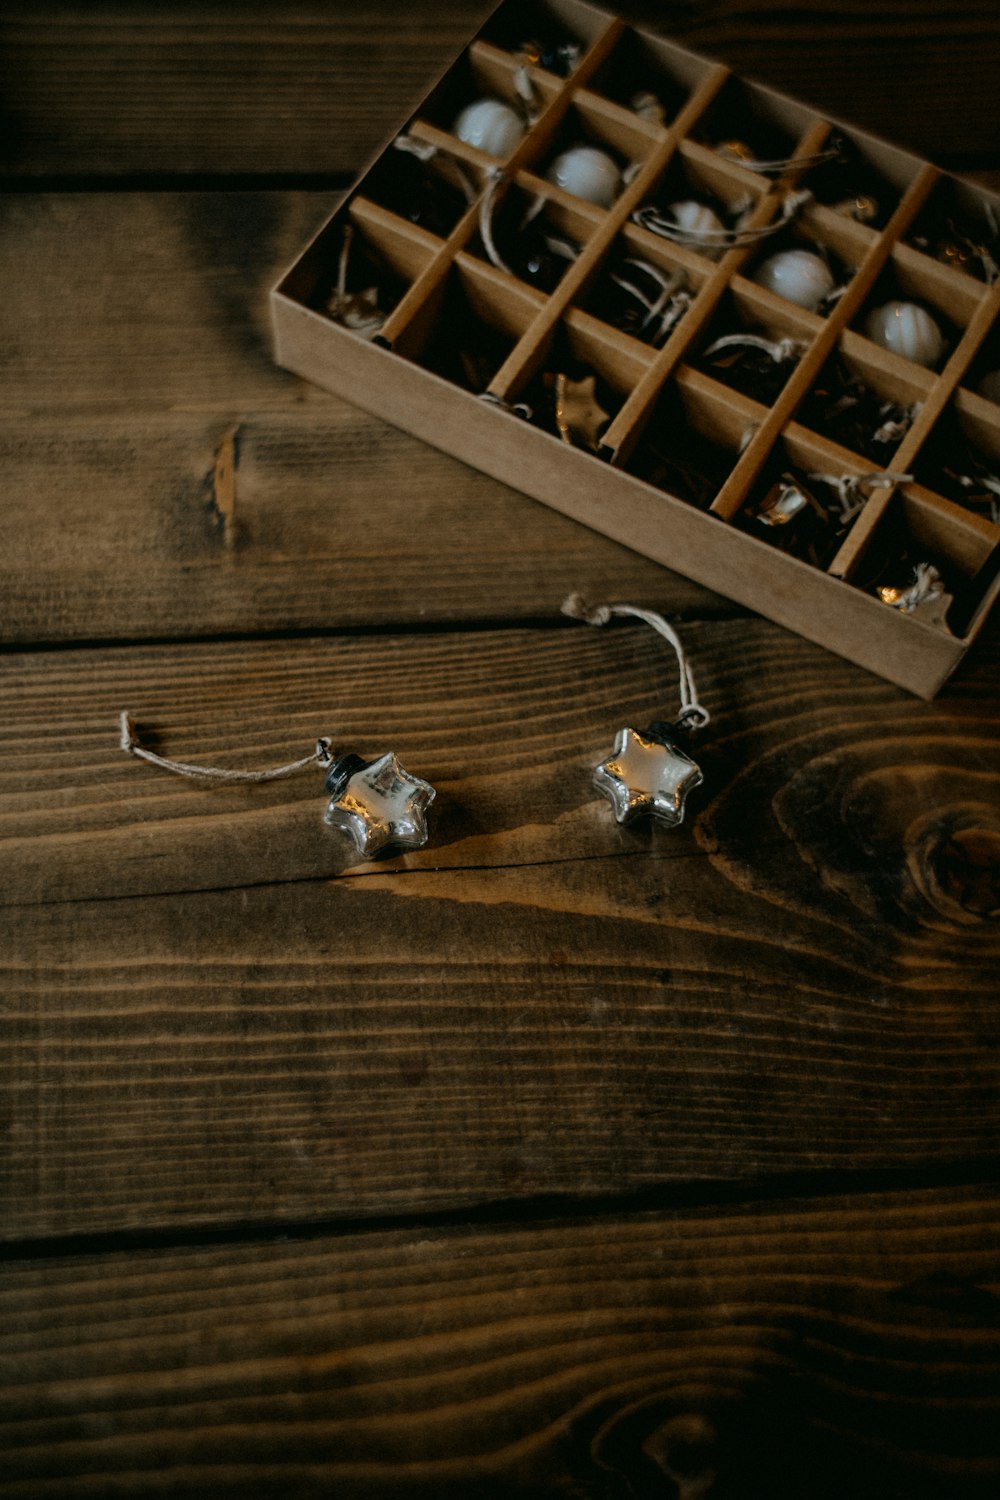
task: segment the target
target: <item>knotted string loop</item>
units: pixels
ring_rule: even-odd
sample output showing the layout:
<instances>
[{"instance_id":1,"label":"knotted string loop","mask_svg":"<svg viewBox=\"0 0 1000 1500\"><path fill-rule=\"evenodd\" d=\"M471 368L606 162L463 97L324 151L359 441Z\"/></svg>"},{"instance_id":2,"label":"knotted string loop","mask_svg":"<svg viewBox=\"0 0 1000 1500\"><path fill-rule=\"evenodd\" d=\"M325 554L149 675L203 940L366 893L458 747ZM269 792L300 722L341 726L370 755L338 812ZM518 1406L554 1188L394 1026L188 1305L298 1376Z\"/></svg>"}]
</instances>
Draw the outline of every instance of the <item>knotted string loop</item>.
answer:
<instances>
[{"instance_id":1,"label":"knotted string loop","mask_svg":"<svg viewBox=\"0 0 1000 1500\"><path fill-rule=\"evenodd\" d=\"M294 762L273 769L261 771L239 771L200 766L163 757L145 748L140 743L133 719L128 711L122 711L120 718L120 747L124 752L182 777L224 783L256 783L280 780L294 775L314 765L327 766L332 763L331 740L320 736L313 752L308 756Z\"/></svg>"},{"instance_id":2,"label":"knotted string loop","mask_svg":"<svg viewBox=\"0 0 1000 1500\"><path fill-rule=\"evenodd\" d=\"M574 592L560 606L563 614L596 626L607 625L614 616L636 618L647 624L665 639L673 649L678 662L681 708L676 721L689 729L703 729L710 721L710 714L698 701L693 673L681 640L671 625L659 614L626 603L590 605L579 594Z\"/></svg>"}]
</instances>

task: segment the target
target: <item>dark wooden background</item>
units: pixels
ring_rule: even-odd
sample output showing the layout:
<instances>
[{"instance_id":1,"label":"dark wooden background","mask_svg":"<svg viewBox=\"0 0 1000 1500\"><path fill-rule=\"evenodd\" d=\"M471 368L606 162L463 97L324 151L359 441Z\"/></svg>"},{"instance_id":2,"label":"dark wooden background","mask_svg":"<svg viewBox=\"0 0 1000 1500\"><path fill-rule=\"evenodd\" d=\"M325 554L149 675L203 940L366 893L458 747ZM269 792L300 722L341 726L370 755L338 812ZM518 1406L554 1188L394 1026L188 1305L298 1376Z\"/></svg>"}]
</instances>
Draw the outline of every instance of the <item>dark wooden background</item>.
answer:
<instances>
[{"instance_id":1,"label":"dark wooden background","mask_svg":"<svg viewBox=\"0 0 1000 1500\"><path fill-rule=\"evenodd\" d=\"M4 497L0 576L0 1022L3 1037L0 1352L0 1497L664 1497L668 1500L979 1500L1000 1490L1000 1077L997 625L933 704L921 703L275 369L270 356L266 292L356 171L485 14L481 4L46 4L8 6L0 30L0 472ZM623 11L959 170L1000 170L1000 14L994 0L801 4L695 0ZM643 627L591 631L558 615L570 589L659 607L681 622L714 723L703 756L707 785L688 823L674 834L617 831L588 779L618 725L662 712L669 667ZM352 866L322 824L318 780L206 791L121 756L115 718L128 706L166 755L249 767L294 758L322 731L370 753L389 746L440 788L431 844L417 855Z\"/></svg>"}]
</instances>

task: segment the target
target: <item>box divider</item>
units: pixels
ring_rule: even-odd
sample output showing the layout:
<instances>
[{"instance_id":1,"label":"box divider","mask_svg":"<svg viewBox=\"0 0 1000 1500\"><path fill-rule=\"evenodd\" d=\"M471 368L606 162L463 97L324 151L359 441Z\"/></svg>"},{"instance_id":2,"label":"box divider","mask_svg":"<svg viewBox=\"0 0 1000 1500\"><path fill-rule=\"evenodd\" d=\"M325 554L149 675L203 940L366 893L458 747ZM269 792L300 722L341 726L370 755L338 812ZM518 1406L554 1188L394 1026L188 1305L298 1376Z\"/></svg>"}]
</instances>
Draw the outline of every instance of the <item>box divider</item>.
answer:
<instances>
[{"instance_id":1,"label":"box divider","mask_svg":"<svg viewBox=\"0 0 1000 1500\"><path fill-rule=\"evenodd\" d=\"M658 255L668 250L670 259L680 268L684 269L699 288L715 273L716 265L688 247L668 241L630 220L622 226L621 237L633 253L644 259L656 261Z\"/></svg>"},{"instance_id":2,"label":"box divider","mask_svg":"<svg viewBox=\"0 0 1000 1500\"><path fill-rule=\"evenodd\" d=\"M566 273L522 341L512 352L490 386L490 393L503 401L535 374L557 324L572 301L595 273L614 240L634 210L648 195L651 185L668 166L680 140L729 75L728 70L720 66L709 76L692 96L635 177L604 216L604 222Z\"/></svg>"},{"instance_id":3,"label":"box divider","mask_svg":"<svg viewBox=\"0 0 1000 1500\"><path fill-rule=\"evenodd\" d=\"M735 303L748 309L763 322L771 322L785 331L811 343L818 335L824 324L824 319L818 314L800 306L748 278L736 275L730 280L729 288Z\"/></svg>"},{"instance_id":4,"label":"box divider","mask_svg":"<svg viewBox=\"0 0 1000 1500\"><path fill-rule=\"evenodd\" d=\"M1000 406L977 393L973 390L963 386L955 394L954 405L962 420L963 427L967 428L971 426L974 434L973 441L983 444L982 432L989 434L984 441L1000 451Z\"/></svg>"},{"instance_id":5,"label":"box divider","mask_svg":"<svg viewBox=\"0 0 1000 1500\"><path fill-rule=\"evenodd\" d=\"M534 196L543 196L548 200L556 203L568 211L575 210L579 216L588 221L591 233L603 224L606 218L607 211L567 191L555 183L537 176L528 169L521 169L511 184Z\"/></svg>"},{"instance_id":6,"label":"box divider","mask_svg":"<svg viewBox=\"0 0 1000 1500\"><path fill-rule=\"evenodd\" d=\"M545 70L522 61L516 56L478 37L468 47L468 56L474 72L478 70L492 85L494 80L503 80L513 91L518 73L523 67L542 98L551 98L563 91L565 85L563 80Z\"/></svg>"},{"instance_id":7,"label":"box divider","mask_svg":"<svg viewBox=\"0 0 1000 1500\"><path fill-rule=\"evenodd\" d=\"M574 0L552 0L549 10L582 42L582 59L567 77L523 62L514 26L495 30L503 46L475 37L450 84L446 71L402 129L439 150L437 166L464 165L476 194L446 237L431 234L365 194L365 175L271 292L278 362L565 511L912 690L932 696L961 658L1000 591L1000 526L913 479L873 492L825 573L728 523L773 466L864 477L876 464L795 419L801 403L835 348L878 394L920 409L886 468L911 472L933 433L935 457L943 418L1000 459L1000 407L972 389L1000 313L1000 286L985 287L902 237L935 225L927 201L936 184L974 211L996 195L942 174L915 156L769 89L762 94L761 116L773 114L797 145L790 167L774 183L693 136L705 128L731 70L636 28L643 45L689 88L677 118L661 124L627 108L631 31L622 20ZM778 218L781 201L804 177L795 160L815 154L838 129L901 198L881 232L814 201L801 210L796 226L858 270L826 320L757 286L749 274L761 242L709 256L659 238L630 221L632 212L680 172L727 202L752 194L748 222L761 229ZM504 416L438 371L441 305L463 307L497 333L496 361L510 350L488 392L511 400L538 368L553 340L608 381L618 409L600 452L619 472L526 423L503 429ZM564 233L584 247L549 297L471 251L486 192L500 201L513 184L526 195L545 194ZM661 349L628 335L581 305L619 244L628 254L685 270L693 303ZM788 331L808 347L770 409L687 362L714 312L728 296L737 321ZM707 512L622 470L650 420L692 430L728 449L734 467ZM338 326L316 306L346 222L354 223L371 253L410 284L374 341ZM898 536L954 574L954 634L920 619L905 619L858 587L860 561L875 536L879 555L897 541ZM939 374L894 355L849 326L890 273L904 295L925 300L953 323L954 349ZM607 212L542 180L546 164L575 114L582 128L641 165ZM522 68L533 82L536 118L505 161L458 141L429 117L446 123L447 100L473 89L513 100ZM755 101L762 87L740 79ZM599 90L607 63L609 94Z\"/></svg>"},{"instance_id":8,"label":"box divider","mask_svg":"<svg viewBox=\"0 0 1000 1500\"><path fill-rule=\"evenodd\" d=\"M831 311L818 335L803 357L711 507L713 512L728 521L734 517L765 462L774 442L808 391L840 335L867 297L877 276L886 263L899 235L918 212L938 177L937 169L927 165L911 185L879 239L872 245L844 295Z\"/></svg>"},{"instance_id":9,"label":"box divider","mask_svg":"<svg viewBox=\"0 0 1000 1500\"><path fill-rule=\"evenodd\" d=\"M675 384L680 393L694 399L697 405L712 412L715 422L714 435L721 437L724 443L738 448L745 432L757 426L765 409L750 397L741 392L714 380L711 376L690 366L682 365L676 369Z\"/></svg>"},{"instance_id":10,"label":"box divider","mask_svg":"<svg viewBox=\"0 0 1000 1500\"><path fill-rule=\"evenodd\" d=\"M615 367L624 375L624 383L629 387L640 377L652 356L648 346L609 326L580 309L571 308L563 321L566 330L602 353L598 373L606 379L608 370Z\"/></svg>"},{"instance_id":11,"label":"box divider","mask_svg":"<svg viewBox=\"0 0 1000 1500\"><path fill-rule=\"evenodd\" d=\"M608 140L613 141L615 133L647 142L651 150L662 140L669 127L650 120L599 93L583 88L576 88L574 102L585 118L600 121L608 130Z\"/></svg>"},{"instance_id":12,"label":"box divider","mask_svg":"<svg viewBox=\"0 0 1000 1500\"><path fill-rule=\"evenodd\" d=\"M918 289L917 294L924 297L955 322L966 325L974 318L987 289L979 280L953 267L938 261L905 242L895 246L892 259L895 267L904 274L900 278L913 283Z\"/></svg>"},{"instance_id":13,"label":"box divider","mask_svg":"<svg viewBox=\"0 0 1000 1500\"><path fill-rule=\"evenodd\" d=\"M368 234L374 243L380 247L390 244L406 249L412 258L419 258L422 253L427 262L436 254L442 243L440 239L421 227L401 218L372 200L359 196L351 202L347 215L348 220Z\"/></svg>"},{"instance_id":14,"label":"box divider","mask_svg":"<svg viewBox=\"0 0 1000 1500\"><path fill-rule=\"evenodd\" d=\"M490 297L500 304L511 309L520 307L526 320L532 318L545 301L544 294L512 277L478 258L463 251L456 255L454 264L466 279L490 289Z\"/></svg>"},{"instance_id":15,"label":"box divider","mask_svg":"<svg viewBox=\"0 0 1000 1500\"><path fill-rule=\"evenodd\" d=\"M811 471L827 473L837 476L843 474L859 477L872 472L873 465L870 460L819 432L796 421L790 421L783 429L780 440L785 442L793 465L799 465L799 455L805 455L803 466L807 464Z\"/></svg>"},{"instance_id":16,"label":"box divider","mask_svg":"<svg viewBox=\"0 0 1000 1500\"><path fill-rule=\"evenodd\" d=\"M958 386L972 359L987 335L1000 308L1000 282L997 282L978 306L955 350L928 395L908 432L904 437L892 460L894 472L907 472ZM829 571L840 577L850 578L864 554L875 530L892 497L893 490L878 490L873 493L830 565Z\"/></svg>"},{"instance_id":17,"label":"box divider","mask_svg":"<svg viewBox=\"0 0 1000 1500\"><path fill-rule=\"evenodd\" d=\"M902 404L926 403L940 379L932 371L882 347L854 329L844 329L838 342L839 347L845 356L863 369L867 378L874 371L899 390L900 395L893 394L892 398Z\"/></svg>"},{"instance_id":18,"label":"box divider","mask_svg":"<svg viewBox=\"0 0 1000 1500\"><path fill-rule=\"evenodd\" d=\"M634 450L664 384L714 311L735 274L752 252L752 247L739 247L726 252L695 296L690 306L648 372L605 435L601 451L615 466L623 466ZM773 216L791 185L795 171L794 166L761 199L748 223L750 227L761 227ZM820 120L807 131L796 150L795 157L811 156L821 149L829 128Z\"/></svg>"},{"instance_id":19,"label":"box divider","mask_svg":"<svg viewBox=\"0 0 1000 1500\"><path fill-rule=\"evenodd\" d=\"M799 223L815 240L833 250L846 265L859 265L872 246L879 239L879 231L825 205L814 202L807 206L800 217Z\"/></svg>"},{"instance_id":20,"label":"box divider","mask_svg":"<svg viewBox=\"0 0 1000 1500\"><path fill-rule=\"evenodd\" d=\"M572 86L564 87L550 100L502 169L495 160L420 120L413 122L412 133L481 168L483 191L495 172L502 171L504 178L510 179L547 144L558 129L573 99L574 88L582 86L603 63L625 28L620 20L612 19L587 52L574 73ZM433 295L446 277L458 251L463 248L478 223L480 195L459 221L432 261L403 298L383 327L377 342L390 349L418 315L424 302Z\"/></svg>"},{"instance_id":21,"label":"box divider","mask_svg":"<svg viewBox=\"0 0 1000 1500\"><path fill-rule=\"evenodd\" d=\"M906 510L925 514L944 536L955 541L956 553L961 552L961 562L973 575L989 556L1000 541L997 527L986 518L917 483L901 486L899 493Z\"/></svg>"}]
</instances>

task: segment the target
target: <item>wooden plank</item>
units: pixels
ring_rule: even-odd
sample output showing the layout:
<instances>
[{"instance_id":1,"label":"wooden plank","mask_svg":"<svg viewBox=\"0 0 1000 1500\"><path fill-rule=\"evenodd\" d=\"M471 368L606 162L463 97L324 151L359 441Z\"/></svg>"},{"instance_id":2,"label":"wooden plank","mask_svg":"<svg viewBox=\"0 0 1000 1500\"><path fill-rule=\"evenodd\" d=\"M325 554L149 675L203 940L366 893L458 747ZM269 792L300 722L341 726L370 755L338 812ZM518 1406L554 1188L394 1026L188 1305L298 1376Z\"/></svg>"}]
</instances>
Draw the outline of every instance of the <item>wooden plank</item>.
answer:
<instances>
[{"instance_id":1,"label":"wooden plank","mask_svg":"<svg viewBox=\"0 0 1000 1500\"><path fill-rule=\"evenodd\" d=\"M0 1218L7 1236L117 1227L406 1212L507 1197L616 1191L657 1182L991 1159L997 1149L996 882L1000 828L995 762L995 632L940 703L920 703L758 621L685 626L702 696L715 718L702 753L706 796L675 833L617 829L589 782L618 725L668 710L674 689L659 646L643 628L534 630L31 654L4 663L0 979L9 1134ZM274 765L308 750L320 730L369 755L390 746L440 789L428 848L378 865L353 863L323 823L319 774L269 786L204 789L127 759L116 747L116 711L129 706L163 753L216 765Z\"/></svg>"},{"instance_id":2,"label":"wooden plank","mask_svg":"<svg viewBox=\"0 0 1000 1500\"><path fill-rule=\"evenodd\" d=\"M274 367L267 292L338 201L336 195L318 193L9 194L0 217L0 272L10 315L5 319L4 358L0 374L0 414L19 422L29 415L56 411L62 421L74 413L126 411L132 421L144 409L237 411L300 401L313 390Z\"/></svg>"},{"instance_id":3,"label":"wooden plank","mask_svg":"<svg viewBox=\"0 0 1000 1500\"><path fill-rule=\"evenodd\" d=\"M458 0L457 5L359 4L275 6L271 3L164 4L136 13L114 4L70 5L58 1L8 9L0 37L9 130L1 163L4 171L27 176L90 174L304 174L352 175L419 100L493 7L481 0Z\"/></svg>"},{"instance_id":4,"label":"wooden plank","mask_svg":"<svg viewBox=\"0 0 1000 1500\"><path fill-rule=\"evenodd\" d=\"M8 502L0 567L0 635L8 643L179 638L266 631L553 617L565 595L581 587L661 600L674 613L736 613L735 605L330 396L317 405L267 411L128 415L0 421L0 463Z\"/></svg>"},{"instance_id":5,"label":"wooden plank","mask_svg":"<svg viewBox=\"0 0 1000 1500\"><path fill-rule=\"evenodd\" d=\"M14 196L0 222L0 273L17 310L0 379L0 459L9 503L0 576L0 629L8 642L158 637L549 613L564 594L593 580L623 592L663 591L664 571L277 369L272 360L267 289L335 201L319 193ZM720 608L720 600L699 586L674 579L671 609ZM398 536L392 569L385 567L385 534ZM372 490L377 494L379 522L373 527Z\"/></svg>"},{"instance_id":6,"label":"wooden plank","mask_svg":"<svg viewBox=\"0 0 1000 1500\"><path fill-rule=\"evenodd\" d=\"M356 0L332 8L315 0L287 8L257 0L242 5L173 3L138 12L107 3L84 6L49 2L8 6L0 35L5 121L0 171L26 180L99 174L104 177L200 174L353 174L406 115L492 7L487 3L362 5ZM960 14L941 0L884 0L823 8L750 0L736 10L725 0L709 0L665 14L656 0L626 0L617 8L626 19L663 29L692 48L711 52L741 71L933 157L1000 153L1000 131L993 103L1000 50L1000 20L993 0L964 0Z\"/></svg>"},{"instance_id":7,"label":"wooden plank","mask_svg":"<svg viewBox=\"0 0 1000 1500\"><path fill-rule=\"evenodd\" d=\"M0 1353L5 1371L1 1495L31 1500L76 1500L91 1496L306 1497L335 1494L343 1500L454 1500L567 1494L599 1500L612 1494L878 1500L891 1496L987 1500L1000 1484L1000 1224L995 1193L967 1188L598 1217L589 1221L428 1227L286 1241L139 1250L16 1262L6 1267L0 1303Z\"/></svg>"}]
</instances>

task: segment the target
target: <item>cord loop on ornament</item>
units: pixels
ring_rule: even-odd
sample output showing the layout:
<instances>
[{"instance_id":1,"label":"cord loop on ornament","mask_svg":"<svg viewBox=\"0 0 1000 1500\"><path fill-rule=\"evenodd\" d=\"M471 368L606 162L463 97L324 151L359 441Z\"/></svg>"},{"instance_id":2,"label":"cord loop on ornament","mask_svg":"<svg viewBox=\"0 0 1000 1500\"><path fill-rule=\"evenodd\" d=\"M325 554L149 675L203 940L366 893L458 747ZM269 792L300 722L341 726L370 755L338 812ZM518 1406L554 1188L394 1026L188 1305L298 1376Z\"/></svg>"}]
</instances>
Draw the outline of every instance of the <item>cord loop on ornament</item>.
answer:
<instances>
[{"instance_id":1,"label":"cord loop on ornament","mask_svg":"<svg viewBox=\"0 0 1000 1500\"><path fill-rule=\"evenodd\" d=\"M561 612L569 617L597 626L607 625L613 617L634 617L646 623L671 645L677 659L680 679L679 683L681 706L676 722L688 729L702 729L710 723L710 714L698 701L693 672L680 638L671 625L659 614L626 603L590 605L579 594L574 592L562 603Z\"/></svg>"},{"instance_id":2,"label":"cord loop on ornament","mask_svg":"<svg viewBox=\"0 0 1000 1500\"><path fill-rule=\"evenodd\" d=\"M132 717L128 711L122 711L120 717L120 748L126 753L183 777L231 784L240 783L246 784L274 781L292 776L315 764L322 766L330 765L332 759L330 738L318 737L313 753L299 760L273 769L261 771L240 771L201 766L165 758L147 749L141 745Z\"/></svg>"},{"instance_id":3,"label":"cord loop on ornament","mask_svg":"<svg viewBox=\"0 0 1000 1500\"><path fill-rule=\"evenodd\" d=\"M650 232L680 245L696 249L730 249L753 245L775 234L787 225L812 198L812 192L805 190L787 194L782 201L779 217L766 225L715 229L711 228L693 229L685 228L650 204L642 206L632 213L633 222Z\"/></svg>"}]
</instances>

